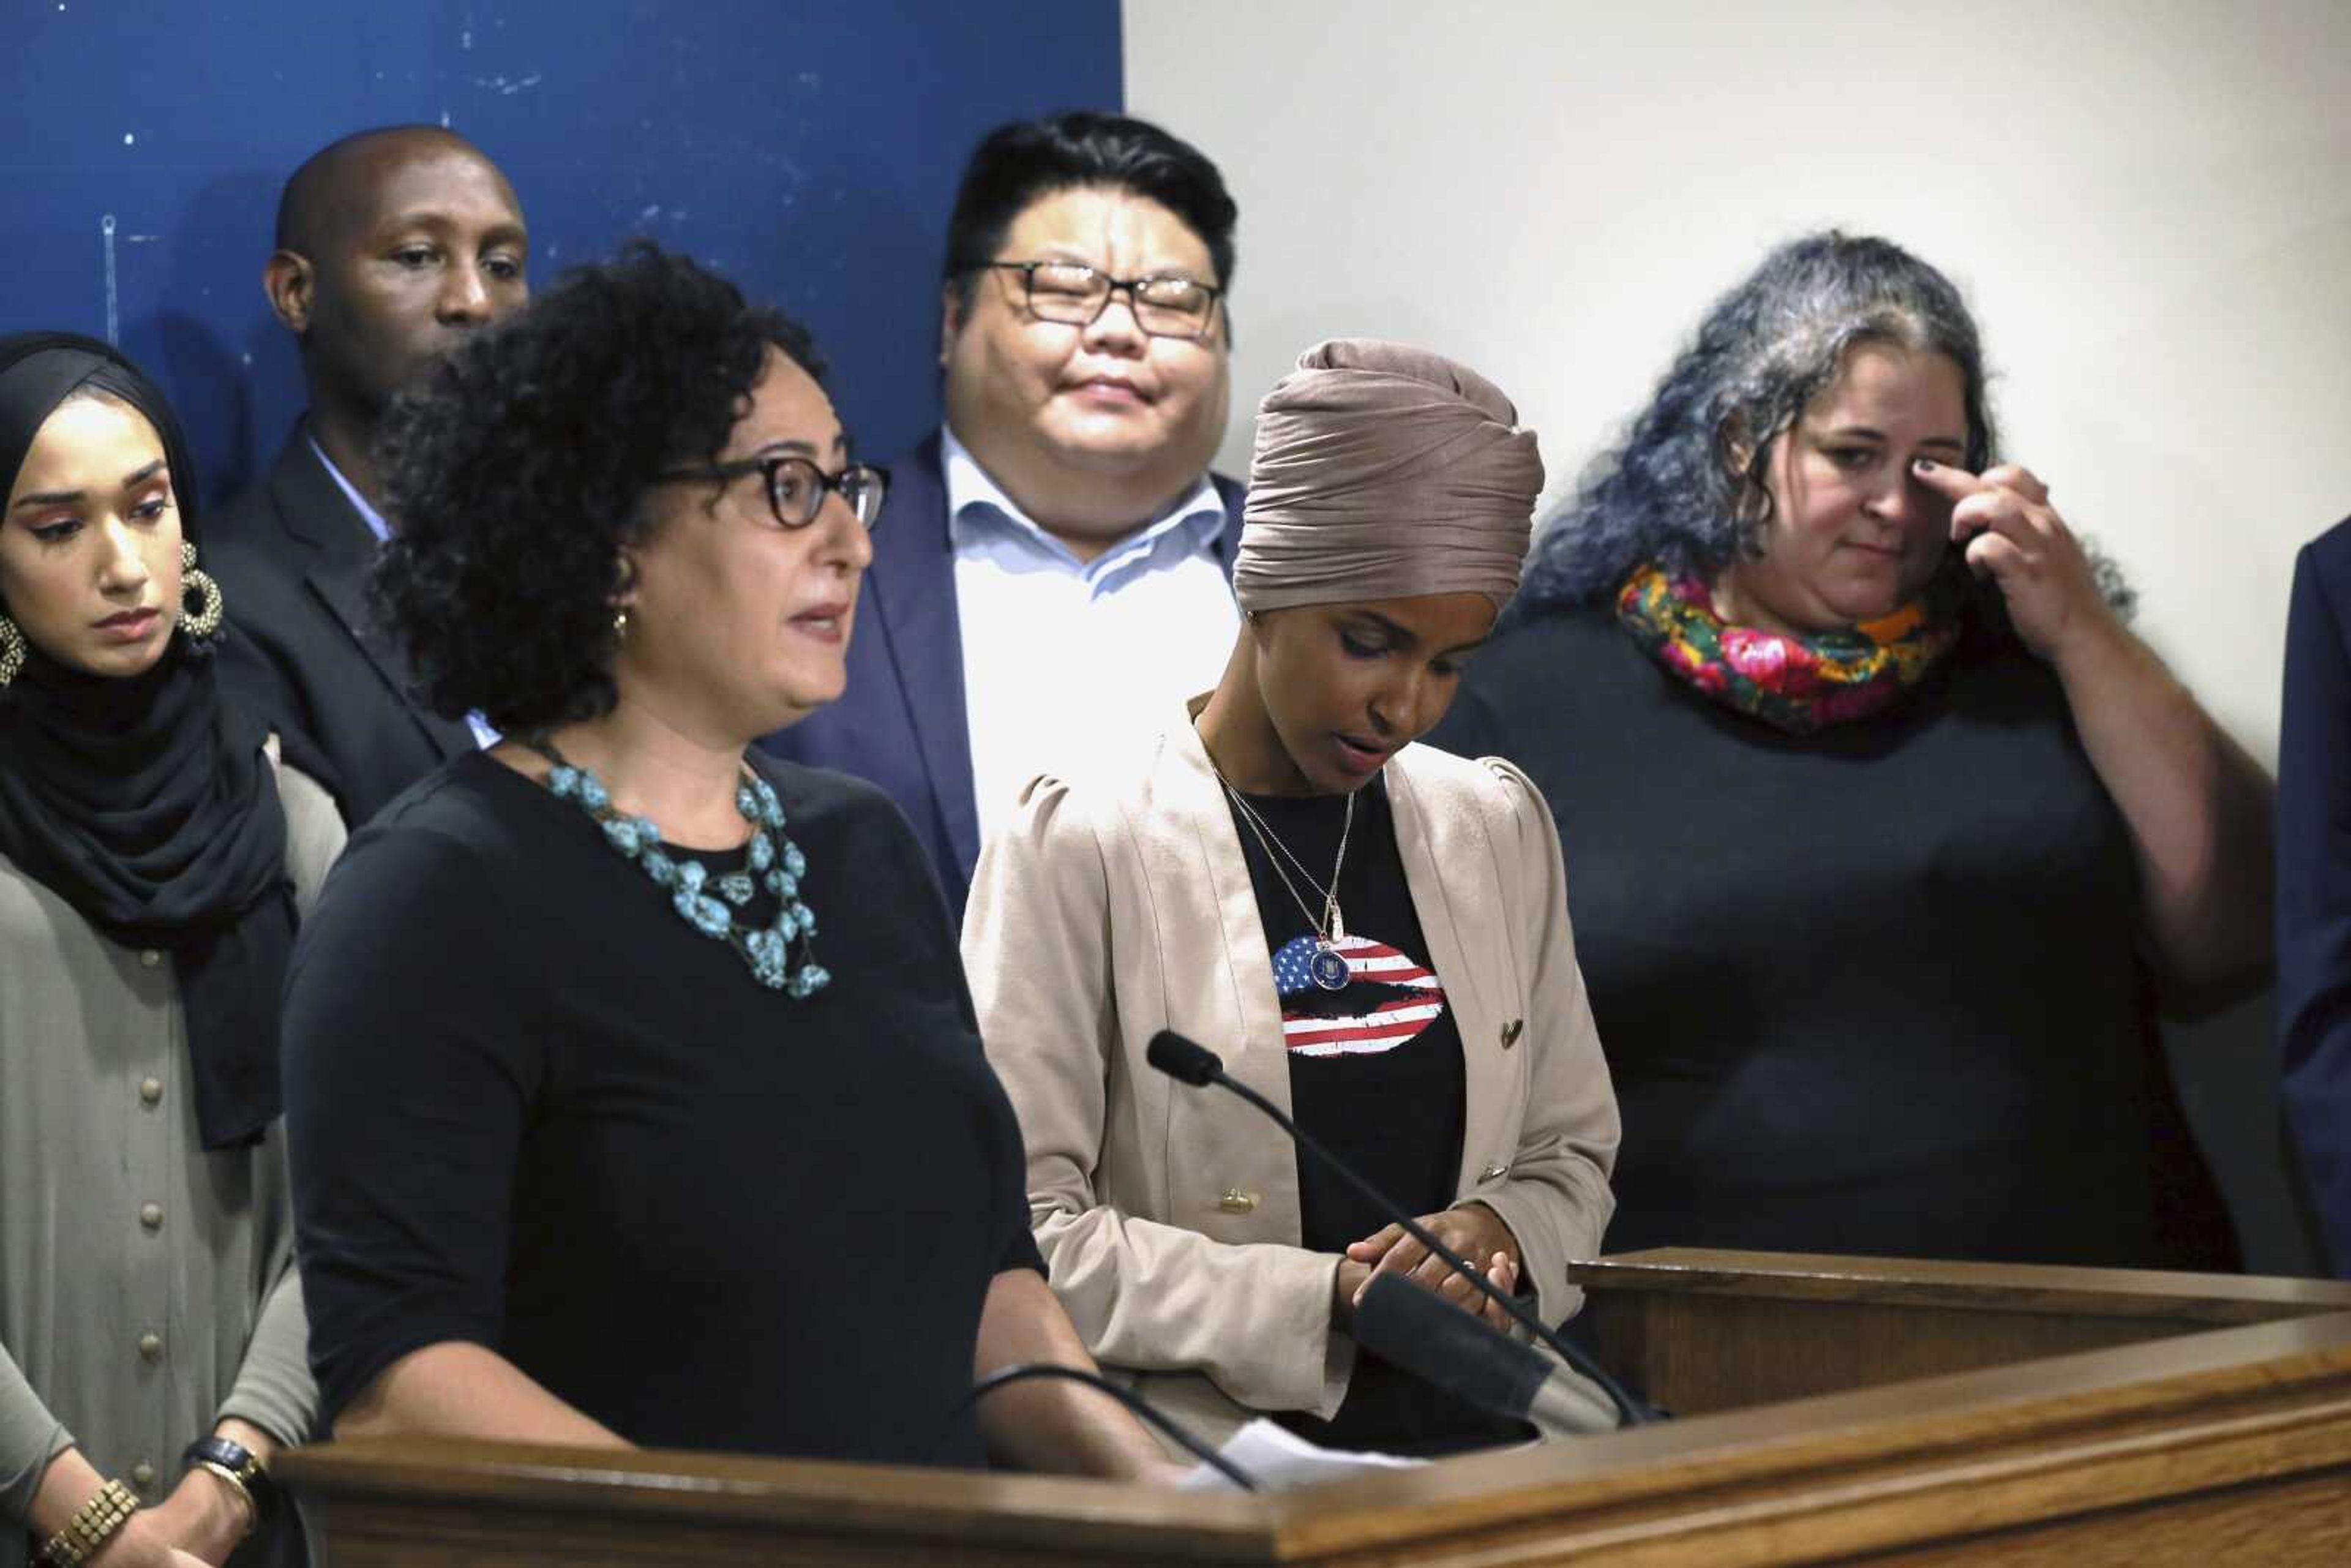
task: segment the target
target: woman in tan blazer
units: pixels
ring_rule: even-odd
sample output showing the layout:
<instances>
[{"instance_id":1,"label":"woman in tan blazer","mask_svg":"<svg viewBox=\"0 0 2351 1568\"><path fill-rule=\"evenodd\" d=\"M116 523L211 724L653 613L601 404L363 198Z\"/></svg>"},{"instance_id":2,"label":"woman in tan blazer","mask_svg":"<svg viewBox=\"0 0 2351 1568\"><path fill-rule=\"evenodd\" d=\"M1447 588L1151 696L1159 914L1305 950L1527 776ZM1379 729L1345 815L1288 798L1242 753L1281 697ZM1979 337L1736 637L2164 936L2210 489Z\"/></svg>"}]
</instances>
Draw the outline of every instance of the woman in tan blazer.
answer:
<instances>
[{"instance_id":1,"label":"woman in tan blazer","mask_svg":"<svg viewBox=\"0 0 2351 1568\"><path fill-rule=\"evenodd\" d=\"M1265 402L1235 586L1248 618L1217 689L1190 703L1144 757L1040 776L979 862L963 947L989 1055L1012 1096L1026 1142L1032 1221L1055 1288L1098 1360L1134 1376L1147 1397L1217 1437L1260 1411L1325 1444L1435 1452L1510 1439L1518 1434L1357 1351L1345 1330L1365 1280L1388 1270L1477 1311L1469 1287L1296 1152L1277 1128L1230 1095L1186 1089L1145 1065L1149 1039L1172 1028L1222 1053L1232 1074L1281 1106L1552 1322L1577 1308L1566 1265L1596 1251L1612 1206L1607 1179L1619 1135L1614 1103L1574 958L1560 847L1542 798L1506 760L1465 761L1411 744L1443 716L1464 664L1514 589L1542 469L1499 391L1449 361L1393 345L1343 340L1311 350Z\"/></svg>"},{"instance_id":2,"label":"woman in tan blazer","mask_svg":"<svg viewBox=\"0 0 2351 1568\"><path fill-rule=\"evenodd\" d=\"M0 1568L65 1542L104 1568L254 1562L299 1536L288 1527L253 1532L271 1497L259 1466L277 1446L307 1438L316 1404L292 1236L277 1073L279 996L295 925L344 839L325 791L276 759L261 727L218 695L208 646L222 608L184 528L195 484L175 422L152 383L105 344L58 334L25 334L0 344Z\"/></svg>"}]
</instances>

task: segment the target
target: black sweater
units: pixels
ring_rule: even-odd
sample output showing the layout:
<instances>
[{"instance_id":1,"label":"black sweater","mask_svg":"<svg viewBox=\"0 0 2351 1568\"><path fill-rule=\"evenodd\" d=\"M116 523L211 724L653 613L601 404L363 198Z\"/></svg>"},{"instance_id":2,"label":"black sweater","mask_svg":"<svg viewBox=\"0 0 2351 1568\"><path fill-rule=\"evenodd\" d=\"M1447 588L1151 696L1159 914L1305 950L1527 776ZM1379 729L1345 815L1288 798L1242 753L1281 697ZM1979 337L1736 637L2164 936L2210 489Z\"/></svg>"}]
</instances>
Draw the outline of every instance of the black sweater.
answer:
<instances>
[{"instance_id":1,"label":"black sweater","mask_svg":"<svg viewBox=\"0 0 2351 1568\"><path fill-rule=\"evenodd\" d=\"M1802 738L1724 709L1656 666L1602 610L1541 617L1508 632L1479 655L1436 743L1516 760L1543 789L1562 830L1580 959L1625 1120L1610 1251L1677 1245L2129 1266L2224 1266L2233 1250L2215 1190L2184 1130L2147 1009L2137 873L2124 822L2083 752L2055 676L2010 639L1975 635L1897 709Z\"/></svg>"}]
</instances>

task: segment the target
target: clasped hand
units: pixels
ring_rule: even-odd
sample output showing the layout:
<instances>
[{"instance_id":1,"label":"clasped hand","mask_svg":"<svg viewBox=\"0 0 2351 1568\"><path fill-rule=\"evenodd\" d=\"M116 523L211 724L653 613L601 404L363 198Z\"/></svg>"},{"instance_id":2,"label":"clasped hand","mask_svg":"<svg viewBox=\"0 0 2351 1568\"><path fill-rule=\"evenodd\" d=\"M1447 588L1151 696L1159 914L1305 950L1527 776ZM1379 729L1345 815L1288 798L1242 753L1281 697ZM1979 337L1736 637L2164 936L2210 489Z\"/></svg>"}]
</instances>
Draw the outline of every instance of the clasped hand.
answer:
<instances>
[{"instance_id":1,"label":"clasped hand","mask_svg":"<svg viewBox=\"0 0 2351 1568\"><path fill-rule=\"evenodd\" d=\"M1447 1263L1395 1223L1349 1246L1340 1264L1333 1302L1334 1321L1349 1322L1371 1279L1379 1273L1395 1273L1483 1318L1498 1329L1507 1329L1512 1321L1503 1310L1479 1292ZM1420 1217L1419 1223L1453 1252L1474 1264L1483 1264L1487 1280L1506 1294L1516 1291L1522 1258L1515 1235L1492 1209L1476 1202Z\"/></svg>"},{"instance_id":2,"label":"clasped hand","mask_svg":"<svg viewBox=\"0 0 2351 1568\"><path fill-rule=\"evenodd\" d=\"M163 1538L174 1543L182 1554L212 1564L222 1563L255 1524L243 1503L228 1492L224 1483L209 1472L193 1467L185 1472L169 1498L143 1514Z\"/></svg>"},{"instance_id":3,"label":"clasped hand","mask_svg":"<svg viewBox=\"0 0 2351 1568\"><path fill-rule=\"evenodd\" d=\"M92 1568L214 1568L223 1563L253 1523L220 1481L205 1470L192 1469L183 1476L170 1496L152 1507L141 1510L89 1561Z\"/></svg>"}]
</instances>

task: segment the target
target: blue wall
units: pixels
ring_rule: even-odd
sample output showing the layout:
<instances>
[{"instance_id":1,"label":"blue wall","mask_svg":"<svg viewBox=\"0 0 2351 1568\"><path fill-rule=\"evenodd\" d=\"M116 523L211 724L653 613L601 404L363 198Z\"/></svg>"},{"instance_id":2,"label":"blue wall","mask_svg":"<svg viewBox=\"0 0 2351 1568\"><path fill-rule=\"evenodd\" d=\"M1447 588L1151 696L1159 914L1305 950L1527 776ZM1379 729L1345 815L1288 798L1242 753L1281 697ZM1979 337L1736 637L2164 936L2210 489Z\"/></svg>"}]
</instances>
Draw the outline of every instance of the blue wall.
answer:
<instances>
[{"instance_id":1,"label":"blue wall","mask_svg":"<svg viewBox=\"0 0 2351 1568\"><path fill-rule=\"evenodd\" d=\"M0 0L0 330L57 328L111 337L164 382L189 429L212 500L239 490L264 468L304 401L292 340L269 314L258 284L281 181L306 155L349 131L402 121L442 121L481 144L515 183L531 229L533 285L638 233L688 251L810 323L831 363L835 403L870 455L894 455L935 421L936 266L956 174L977 135L998 120L1070 107L1119 107L1122 89L1118 0L872 0L857 5L785 0L392 0L388 3Z\"/></svg>"}]
</instances>

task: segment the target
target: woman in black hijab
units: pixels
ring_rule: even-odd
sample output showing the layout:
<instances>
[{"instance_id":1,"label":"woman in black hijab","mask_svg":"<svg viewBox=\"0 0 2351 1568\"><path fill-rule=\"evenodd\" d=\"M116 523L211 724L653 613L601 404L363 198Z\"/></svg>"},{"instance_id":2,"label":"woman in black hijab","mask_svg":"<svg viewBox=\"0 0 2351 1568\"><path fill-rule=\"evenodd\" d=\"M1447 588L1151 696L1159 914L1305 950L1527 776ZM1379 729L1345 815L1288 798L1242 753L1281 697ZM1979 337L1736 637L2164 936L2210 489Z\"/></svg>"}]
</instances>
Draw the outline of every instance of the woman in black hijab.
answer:
<instances>
[{"instance_id":1,"label":"woman in black hijab","mask_svg":"<svg viewBox=\"0 0 2351 1568\"><path fill-rule=\"evenodd\" d=\"M208 645L221 624L220 591L195 566L193 471L178 425L157 388L115 350L88 339L42 332L0 340L0 1568L41 1556L124 1566L224 1562L273 1510L264 1463L276 1448L305 1437L315 1406L287 1203L277 1061L280 990L296 923L344 837L325 792L277 761L260 722L222 699ZM266 1531L238 1560L258 1558Z\"/></svg>"}]
</instances>

